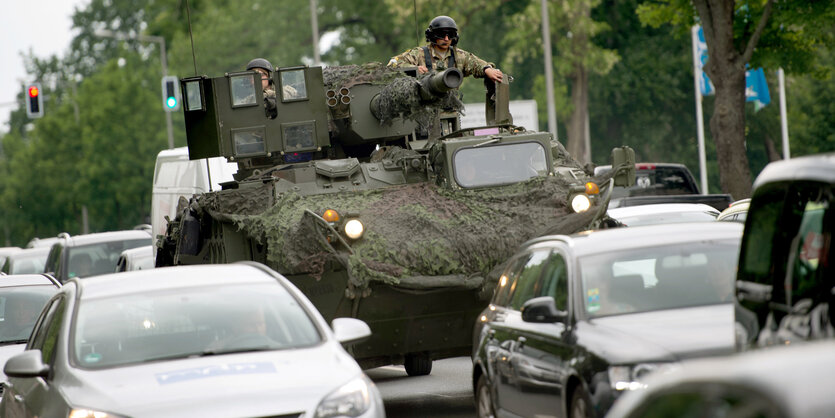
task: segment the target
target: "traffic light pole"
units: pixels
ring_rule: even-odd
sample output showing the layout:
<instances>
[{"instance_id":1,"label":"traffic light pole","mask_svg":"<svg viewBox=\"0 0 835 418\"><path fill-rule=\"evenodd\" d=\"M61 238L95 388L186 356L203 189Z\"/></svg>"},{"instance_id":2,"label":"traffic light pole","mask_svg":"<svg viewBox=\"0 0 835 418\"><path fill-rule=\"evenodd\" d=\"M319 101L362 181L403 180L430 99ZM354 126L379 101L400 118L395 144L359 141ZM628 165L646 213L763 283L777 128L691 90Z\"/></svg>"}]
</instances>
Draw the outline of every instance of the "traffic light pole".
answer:
<instances>
[{"instance_id":1,"label":"traffic light pole","mask_svg":"<svg viewBox=\"0 0 835 418\"><path fill-rule=\"evenodd\" d=\"M160 56L162 68L162 75L163 77L167 76L167 56L166 51L165 38L160 36L144 35L139 34L130 36L120 33L104 29L95 31L96 36L112 38L119 40L134 39L146 42L155 42L160 44ZM166 111L165 114L169 149L174 149L173 126L171 116L171 112Z\"/></svg>"}]
</instances>

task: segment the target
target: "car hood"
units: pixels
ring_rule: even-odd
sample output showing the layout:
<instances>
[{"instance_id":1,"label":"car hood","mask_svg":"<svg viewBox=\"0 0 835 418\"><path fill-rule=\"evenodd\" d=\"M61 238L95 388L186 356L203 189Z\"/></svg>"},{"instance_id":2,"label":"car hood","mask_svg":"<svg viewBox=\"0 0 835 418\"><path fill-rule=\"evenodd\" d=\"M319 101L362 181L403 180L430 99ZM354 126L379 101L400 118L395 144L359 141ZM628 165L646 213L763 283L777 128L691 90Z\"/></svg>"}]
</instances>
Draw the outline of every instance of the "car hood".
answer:
<instances>
[{"instance_id":1,"label":"car hood","mask_svg":"<svg viewBox=\"0 0 835 418\"><path fill-rule=\"evenodd\" d=\"M604 317L578 322L577 327L578 342L611 364L625 364L641 362L670 362L696 357L730 354L735 352L733 304L728 304L657 311Z\"/></svg>"},{"instance_id":2,"label":"car hood","mask_svg":"<svg viewBox=\"0 0 835 418\"><path fill-rule=\"evenodd\" d=\"M0 345L0 365L5 365L6 361L11 357L24 351L26 343L16 344ZM0 369L0 381L6 381L6 376L3 372L2 366Z\"/></svg>"},{"instance_id":3,"label":"car hood","mask_svg":"<svg viewBox=\"0 0 835 418\"><path fill-rule=\"evenodd\" d=\"M62 385L64 393L71 405L136 417L195 416L207 417L252 416L268 416L309 411L315 408L322 399L343 384L362 375L362 371L353 359L336 343L327 343L320 346L304 349L234 354L160 362L94 371L75 371Z\"/></svg>"}]
</instances>

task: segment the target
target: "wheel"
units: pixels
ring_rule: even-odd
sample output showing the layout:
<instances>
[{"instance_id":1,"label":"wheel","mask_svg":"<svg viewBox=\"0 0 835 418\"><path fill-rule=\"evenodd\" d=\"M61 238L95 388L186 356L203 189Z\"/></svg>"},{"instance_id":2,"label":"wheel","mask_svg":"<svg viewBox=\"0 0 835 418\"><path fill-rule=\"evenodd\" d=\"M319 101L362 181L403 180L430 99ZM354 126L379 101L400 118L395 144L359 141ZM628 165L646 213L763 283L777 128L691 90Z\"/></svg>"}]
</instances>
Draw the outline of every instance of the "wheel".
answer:
<instances>
[{"instance_id":1,"label":"wheel","mask_svg":"<svg viewBox=\"0 0 835 418\"><path fill-rule=\"evenodd\" d=\"M569 407L570 409L569 418L591 418L591 403L589 398L582 386L577 386L574 391L572 397Z\"/></svg>"},{"instance_id":2,"label":"wheel","mask_svg":"<svg viewBox=\"0 0 835 418\"><path fill-rule=\"evenodd\" d=\"M494 418L495 416L490 389L488 385L485 375L481 375L477 383L476 396L476 400L477 416L480 418Z\"/></svg>"},{"instance_id":3,"label":"wheel","mask_svg":"<svg viewBox=\"0 0 835 418\"><path fill-rule=\"evenodd\" d=\"M430 374L432 367L432 361L428 353L412 353L405 356L404 366L406 371L409 376L421 376Z\"/></svg>"}]
</instances>

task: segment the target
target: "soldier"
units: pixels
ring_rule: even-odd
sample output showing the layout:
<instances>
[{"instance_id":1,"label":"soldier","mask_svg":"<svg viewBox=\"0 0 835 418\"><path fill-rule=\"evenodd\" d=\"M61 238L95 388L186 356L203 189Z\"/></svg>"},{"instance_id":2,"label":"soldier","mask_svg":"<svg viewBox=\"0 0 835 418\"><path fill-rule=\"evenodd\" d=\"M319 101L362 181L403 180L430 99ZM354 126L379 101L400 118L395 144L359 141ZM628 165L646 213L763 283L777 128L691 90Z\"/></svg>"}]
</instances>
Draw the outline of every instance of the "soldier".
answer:
<instances>
[{"instance_id":1,"label":"soldier","mask_svg":"<svg viewBox=\"0 0 835 418\"><path fill-rule=\"evenodd\" d=\"M253 70L260 74L262 86L265 105L267 112L271 118L275 118L277 114L276 105L276 97L275 90L272 84L271 74L273 70L271 63L265 59L261 58L255 58L248 63L245 70Z\"/></svg>"},{"instance_id":2,"label":"soldier","mask_svg":"<svg viewBox=\"0 0 835 418\"><path fill-rule=\"evenodd\" d=\"M448 68L455 67L462 71L464 76L473 76L477 78L487 78L497 82L502 80L504 74L492 63L486 62L473 54L456 47L459 38L457 25L453 19L447 16L438 16L433 19L425 32L427 42L427 46L413 48L393 58L388 62L388 66L395 68L406 66L418 66L418 72L422 74L428 72L430 68L436 70L442 70Z\"/></svg>"}]
</instances>

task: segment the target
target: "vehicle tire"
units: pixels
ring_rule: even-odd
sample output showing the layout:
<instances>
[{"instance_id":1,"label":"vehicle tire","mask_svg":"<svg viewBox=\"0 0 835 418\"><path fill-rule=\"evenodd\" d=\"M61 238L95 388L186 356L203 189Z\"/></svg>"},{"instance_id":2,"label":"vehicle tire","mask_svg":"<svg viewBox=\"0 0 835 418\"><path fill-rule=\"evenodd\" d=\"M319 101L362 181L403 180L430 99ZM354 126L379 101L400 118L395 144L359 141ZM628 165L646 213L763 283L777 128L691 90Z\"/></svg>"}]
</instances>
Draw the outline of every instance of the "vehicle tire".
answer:
<instances>
[{"instance_id":1,"label":"vehicle tire","mask_svg":"<svg viewBox=\"0 0 835 418\"><path fill-rule=\"evenodd\" d=\"M409 376L422 376L430 374L432 367L432 361L428 353L412 353L405 356L404 366L406 371Z\"/></svg>"},{"instance_id":2,"label":"vehicle tire","mask_svg":"<svg viewBox=\"0 0 835 418\"><path fill-rule=\"evenodd\" d=\"M491 392L485 375L481 375L477 383L476 394L476 400L477 418L495 418L495 414L493 408Z\"/></svg>"},{"instance_id":3,"label":"vehicle tire","mask_svg":"<svg viewBox=\"0 0 835 418\"><path fill-rule=\"evenodd\" d=\"M586 392L582 386L577 386L573 392L573 393L569 407L569 418L592 418L591 409L592 407L590 399Z\"/></svg>"}]
</instances>

